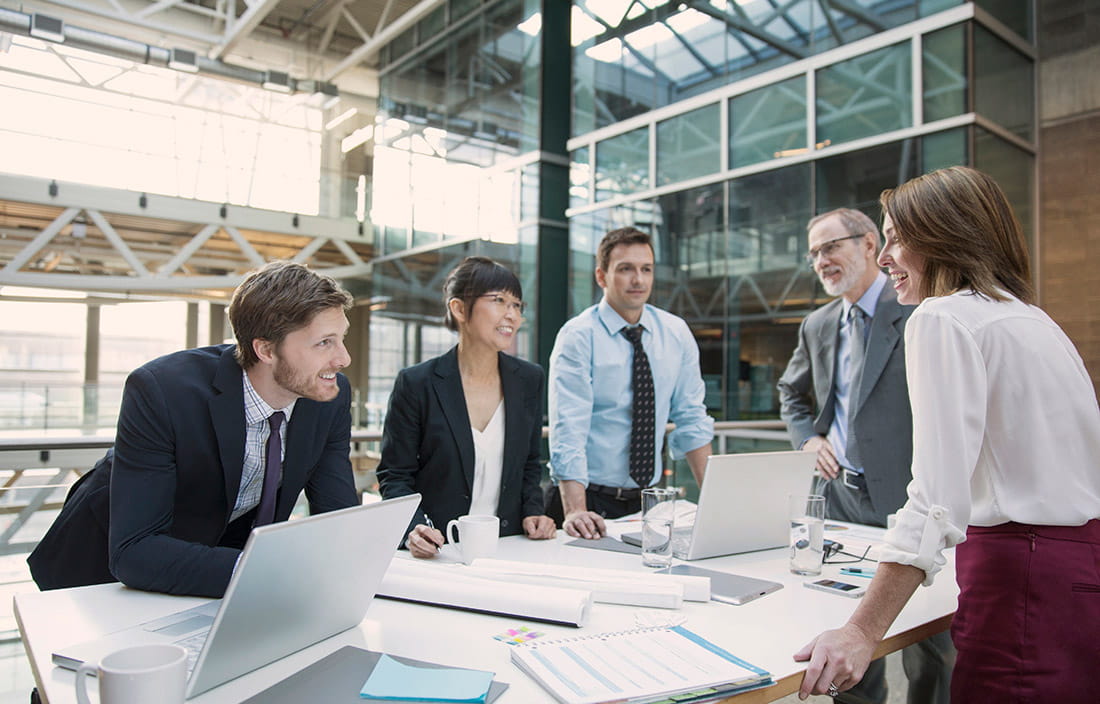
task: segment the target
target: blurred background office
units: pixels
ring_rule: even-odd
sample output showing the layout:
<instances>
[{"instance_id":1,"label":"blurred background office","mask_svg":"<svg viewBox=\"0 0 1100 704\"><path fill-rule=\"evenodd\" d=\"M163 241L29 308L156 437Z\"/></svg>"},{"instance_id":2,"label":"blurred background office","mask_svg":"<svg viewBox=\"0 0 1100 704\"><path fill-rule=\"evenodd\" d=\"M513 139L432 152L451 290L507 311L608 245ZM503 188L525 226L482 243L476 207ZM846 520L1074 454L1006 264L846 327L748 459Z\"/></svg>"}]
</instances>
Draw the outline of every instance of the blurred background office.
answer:
<instances>
[{"instance_id":1,"label":"blurred background office","mask_svg":"<svg viewBox=\"0 0 1100 704\"><path fill-rule=\"evenodd\" d=\"M295 258L337 277L357 298L350 319L357 466L366 491L387 398L399 369L440 354L454 343L439 314L442 278L462 257L481 253L519 274L531 307L514 353L545 365L559 325L596 300L592 251L605 230L630 224L654 235L659 275L652 302L688 320L700 347L708 410L719 422L719 451L787 449L774 389L803 317L828 298L804 262L806 221L827 209L856 206L878 220L877 194L920 173L951 164L968 164L993 174L1012 200L1033 249L1040 303L1073 338L1094 378L1100 380L1100 270L1089 256L1100 243L1094 155L1100 148L1100 0L672 0L257 0L248 3L205 0L0 0L0 443L0 597L31 586L22 560L52 519L68 485L110 443L123 379L130 370L157 355L228 338L224 305L242 273L269 259ZM0 615L0 690L25 701L27 668L11 616ZM668 465L669 482L690 485L687 468Z\"/></svg>"}]
</instances>

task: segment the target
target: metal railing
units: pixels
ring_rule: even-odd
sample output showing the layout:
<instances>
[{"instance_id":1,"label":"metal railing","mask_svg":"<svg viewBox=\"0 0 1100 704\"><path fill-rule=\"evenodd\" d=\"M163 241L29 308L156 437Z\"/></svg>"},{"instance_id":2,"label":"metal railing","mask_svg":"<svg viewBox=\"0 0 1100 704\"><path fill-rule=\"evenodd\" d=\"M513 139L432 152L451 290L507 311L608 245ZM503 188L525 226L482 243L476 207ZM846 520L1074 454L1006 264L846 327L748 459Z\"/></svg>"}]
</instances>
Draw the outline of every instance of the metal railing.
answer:
<instances>
[{"instance_id":1,"label":"metal railing","mask_svg":"<svg viewBox=\"0 0 1100 704\"><path fill-rule=\"evenodd\" d=\"M14 437L0 437L0 516L12 516L0 533L0 555L28 553L34 548L40 535L48 528L46 512L59 510L72 483L93 466L114 443L113 431L103 431L96 435L27 434ZM789 448L787 432L783 423L777 420L723 421L715 424L715 451L722 453L784 449ZM375 471L382 433L379 429L354 429L351 434L352 446L351 456L356 473L357 487L362 491L376 491ZM42 523L32 539L16 539L17 535L36 521Z\"/></svg>"}]
</instances>

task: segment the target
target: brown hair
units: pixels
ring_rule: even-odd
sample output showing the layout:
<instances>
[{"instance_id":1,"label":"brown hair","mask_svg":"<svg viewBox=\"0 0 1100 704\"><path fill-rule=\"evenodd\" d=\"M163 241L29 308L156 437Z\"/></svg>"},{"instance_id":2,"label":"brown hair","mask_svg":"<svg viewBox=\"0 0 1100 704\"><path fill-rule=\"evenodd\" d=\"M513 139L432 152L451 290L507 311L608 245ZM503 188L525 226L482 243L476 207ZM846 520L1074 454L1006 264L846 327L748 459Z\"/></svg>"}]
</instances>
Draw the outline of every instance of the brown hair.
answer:
<instances>
[{"instance_id":1,"label":"brown hair","mask_svg":"<svg viewBox=\"0 0 1100 704\"><path fill-rule=\"evenodd\" d=\"M636 244L643 244L649 247L653 251L652 241L650 235L632 227L623 227L608 232L599 243L597 251L597 267L606 272L610 264L611 253L614 248L621 244L629 245Z\"/></svg>"},{"instance_id":2,"label":"brown hair","mask_svg":"<svg viewBox=\"0 0 1100 704\"><path fill-rule=\"evenodd\" d=\"M240 367L248 369L259 361L253 347L253 340L260 339L279 345L288 334L308 325L317 313L334 308L349 309L353 303L352 296L330 277L316 273L301 264L288 261L274 261L248 274L235 291L228 309L228 316L237 340L235 355Z\"/></svg>"},{"instance_id":3,"label":"brown hair","mask_svg":"<svg viewBox=\"0 0 1100 704\"><path fill-rule=\"evenodd\" d=\"M838 208L818 215L810 220L807 225L807 232L819 223L828 218L836 217L848 233L853 236L869 233L873 235L877 247L880 241L879 229L871 218L861 211L848 208Z\"/></svg>"},{"instance_id":4,"label":"brown hair","mask_svg":"<svg viewBox=\"0 0 1100 704\"><path fill-rule=\"evenodd\" d=\"M471 256L465 258L457 267L450 272L443 286L443 294L445 309L445 324L448 329L458 332L458 325L448 304L450 300L455 299L462 301L468 318L477 299L489 292L501 291L509 293L522 301L522 287L516 275L504 266L488 258L480 256Z\"/></svg>"},{"instance_id":5,"label":"brown hair","mask_svg":"<svg viewBox=\"0 0 1100 704\"><path fill-rule=\"evenodd\" d=\"M1027 304L1034 300L1028 255L1021 227L1004 193L990 176L969 167L955 166L931 172L913 179L894 189L883 190L879 201L893 222L897 241L905 248L924 258L924 272L919 293L922 297L947 295L961 289L971 289L993 300L1006 300L1001 288Z\"/></svg>"}]
</instances>

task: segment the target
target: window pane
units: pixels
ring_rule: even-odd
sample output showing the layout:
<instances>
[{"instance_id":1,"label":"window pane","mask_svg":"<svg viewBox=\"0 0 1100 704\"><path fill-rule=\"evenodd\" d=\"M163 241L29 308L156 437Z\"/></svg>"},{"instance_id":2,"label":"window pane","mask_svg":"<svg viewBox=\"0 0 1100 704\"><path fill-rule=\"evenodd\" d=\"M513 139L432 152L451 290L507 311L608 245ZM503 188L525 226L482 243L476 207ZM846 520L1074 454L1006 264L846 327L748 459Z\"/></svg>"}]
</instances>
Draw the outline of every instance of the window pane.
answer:
<instances>
[{"instance_id":1,"label":"window pane","mask_svg":"<svg viewBox=\"0 0 1100 704\"><path fill-rule=\"evenodd\" d=\"M1002 188L1020 222L1034 258L1033 239L1033 222L1032 205L1034 158L1031 154L1018 148L984 129L975 128L975 153L974 166L992 177Z\"/></svg>"},{"instance_id":2,"label":"window pane","mask_svg":"<svg viewBox=\"0 0 1100 704\"><path fill-rule=\"evenodd\" d=\"M650 188L649 169L649 143L648 128L644 127L600 142L596 145L596 200L603 200L611 197L633 193Z\"/></svg>"},{"instance_id":3,"label":"window pane","mask_svg":"<svg viewBox=\"0 0 1100 704\"><path fill-rule=\"evenodd\" d=\"M424 44L441 31L444 27L446 23L446 6L440 6L425 16L418 24L418 44Z\"/></svg>"},{"instance_id":4,"label":"window pane","mask_svg":"<svg viewBox=\"0 0 1100 704\"><path fill-rule=\"evenodd\" d=\"M824 68L816 73L817 141L835 144L911 126L912 117L911 56L909 42L889 47Z\"/></svg>"},{"instance_id":5,"label":"window pane","mask_svg":"<svg viewBox=\"0 0 1100 704\"><path fill-rule=\"evenodd\" d=\"M923 101L924 122L930 122L961 114L966 112L967 91L965 45L966 40L965 25L956 25L925 35L922 42L923 58Z\"/></svg>"},{"instance_id":6,"label":"window pane","mask_svg":"<svg viewBox=\"0 0 1100 704\"><path fill-rule=\"evenodd\" d=\"M1021 37L1028 40L1033 38L1032 31L1033 27L1032 4L1031 0L975 0L975 4L988 12Z\"/></svg>"},{"instance_id":7,"label":"window pane","mask_svg":"<svg viewBox=\"0 0 1100 704\"><path fill-rule=\"evenodd\" d=\"M968 164L967 151L967 128L958 128L928 135L921 138L922 174L941 168L951 166Z\"/></svg>"},{"instance_id":8,"label":"window pane","mask_svg":"<svg viewBox=\"0 0 1100 704\"><path fill-rule=\"evenodd\" d=\"M974 25L975 110L1026 140L1032 140L1032 123L1034 104L1034 66L1031 60L981 26Z\"/></svg>"},{"instance_id":9,"label":"window pane","mask_svg":"<svg viewBox=\"0 0 1100 704\"><path fill-rule=\"evenodd\" d=\"M692 111L657 124L657 185L667 184L717 172L720 167L719 125L720 117L719 105L715 104Z\"/></svg>"},{"instance_id":10,"label":"window pane","mask_svg":"<svg viewBox=\"0 0 1100 704\"><path fill-rule=\"evenodd\" d=\"M799 259L805 248L805 227L811 215L810 182L810 164L800 164L744 177L729 182L729 257L731 264L730 273L741 274L756 271L788 270L800 265Z\"/></svg>"},{"instance_id":11,"label":"window pane","mask_svg":"<svg viewBox=\"0 0 1100 704\"><path fill-rule=\"evenodd\" d=\"M866 213L877 223L881 222L878 200L883 189L895 187L918 175L913 140L897 142L823 159L816 163L816 213L822 213L836 208L845 207L858 209Z\"/></svg>"},{"instance_id":12,"label":"window pane","mask_svg":"<svg viewBox=\"0 0 1100 704\"><path fill-rule=\"evenodd\" d=\"M589 203L589 182L591 167L588 147L583 147L572 152L570 170L570 207L576 207Z\"/></svg>"},{"instance_id":13,"label":"window pane","mask_svg":"<svg viewBox=\"0 0 1100 704\"><path fill-rule=\"evenodd\" d=\"M803 75L732 98L729 105L730 167L734 168L789 155L796 150L806 150L806 80Z\"/></svg>"}]
</instances>

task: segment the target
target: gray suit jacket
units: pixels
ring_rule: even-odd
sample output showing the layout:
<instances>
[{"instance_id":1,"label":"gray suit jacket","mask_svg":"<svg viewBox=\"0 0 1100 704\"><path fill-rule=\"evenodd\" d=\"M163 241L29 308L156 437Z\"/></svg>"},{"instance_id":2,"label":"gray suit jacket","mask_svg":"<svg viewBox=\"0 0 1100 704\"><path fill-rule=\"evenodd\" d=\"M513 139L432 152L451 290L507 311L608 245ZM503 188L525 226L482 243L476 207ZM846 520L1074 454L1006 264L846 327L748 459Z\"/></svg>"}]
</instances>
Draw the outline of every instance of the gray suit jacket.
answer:
<instances>
[{"instance_id":1,"label":"gray suit jacket","mask_svg":"<svg viewBox=\"0 0 1100 704\"><path fill-rule=\"evenodd\" d=\"M899 509L906 501L906 487L911 478L912 440L912 419L907 388L904 358L904 327L914 308L899 304L893 289L887 284L879 298L869 333L863 371L849 424L859 447L871 500L881 525L885 525L887 515ZM833 420L834 378L842 301L838 298L807 316L800 327L798 346L778 383L782 418L787 425L793 446L797 449L812 436L827 434Z\"/></svg>"}]
</instances>

